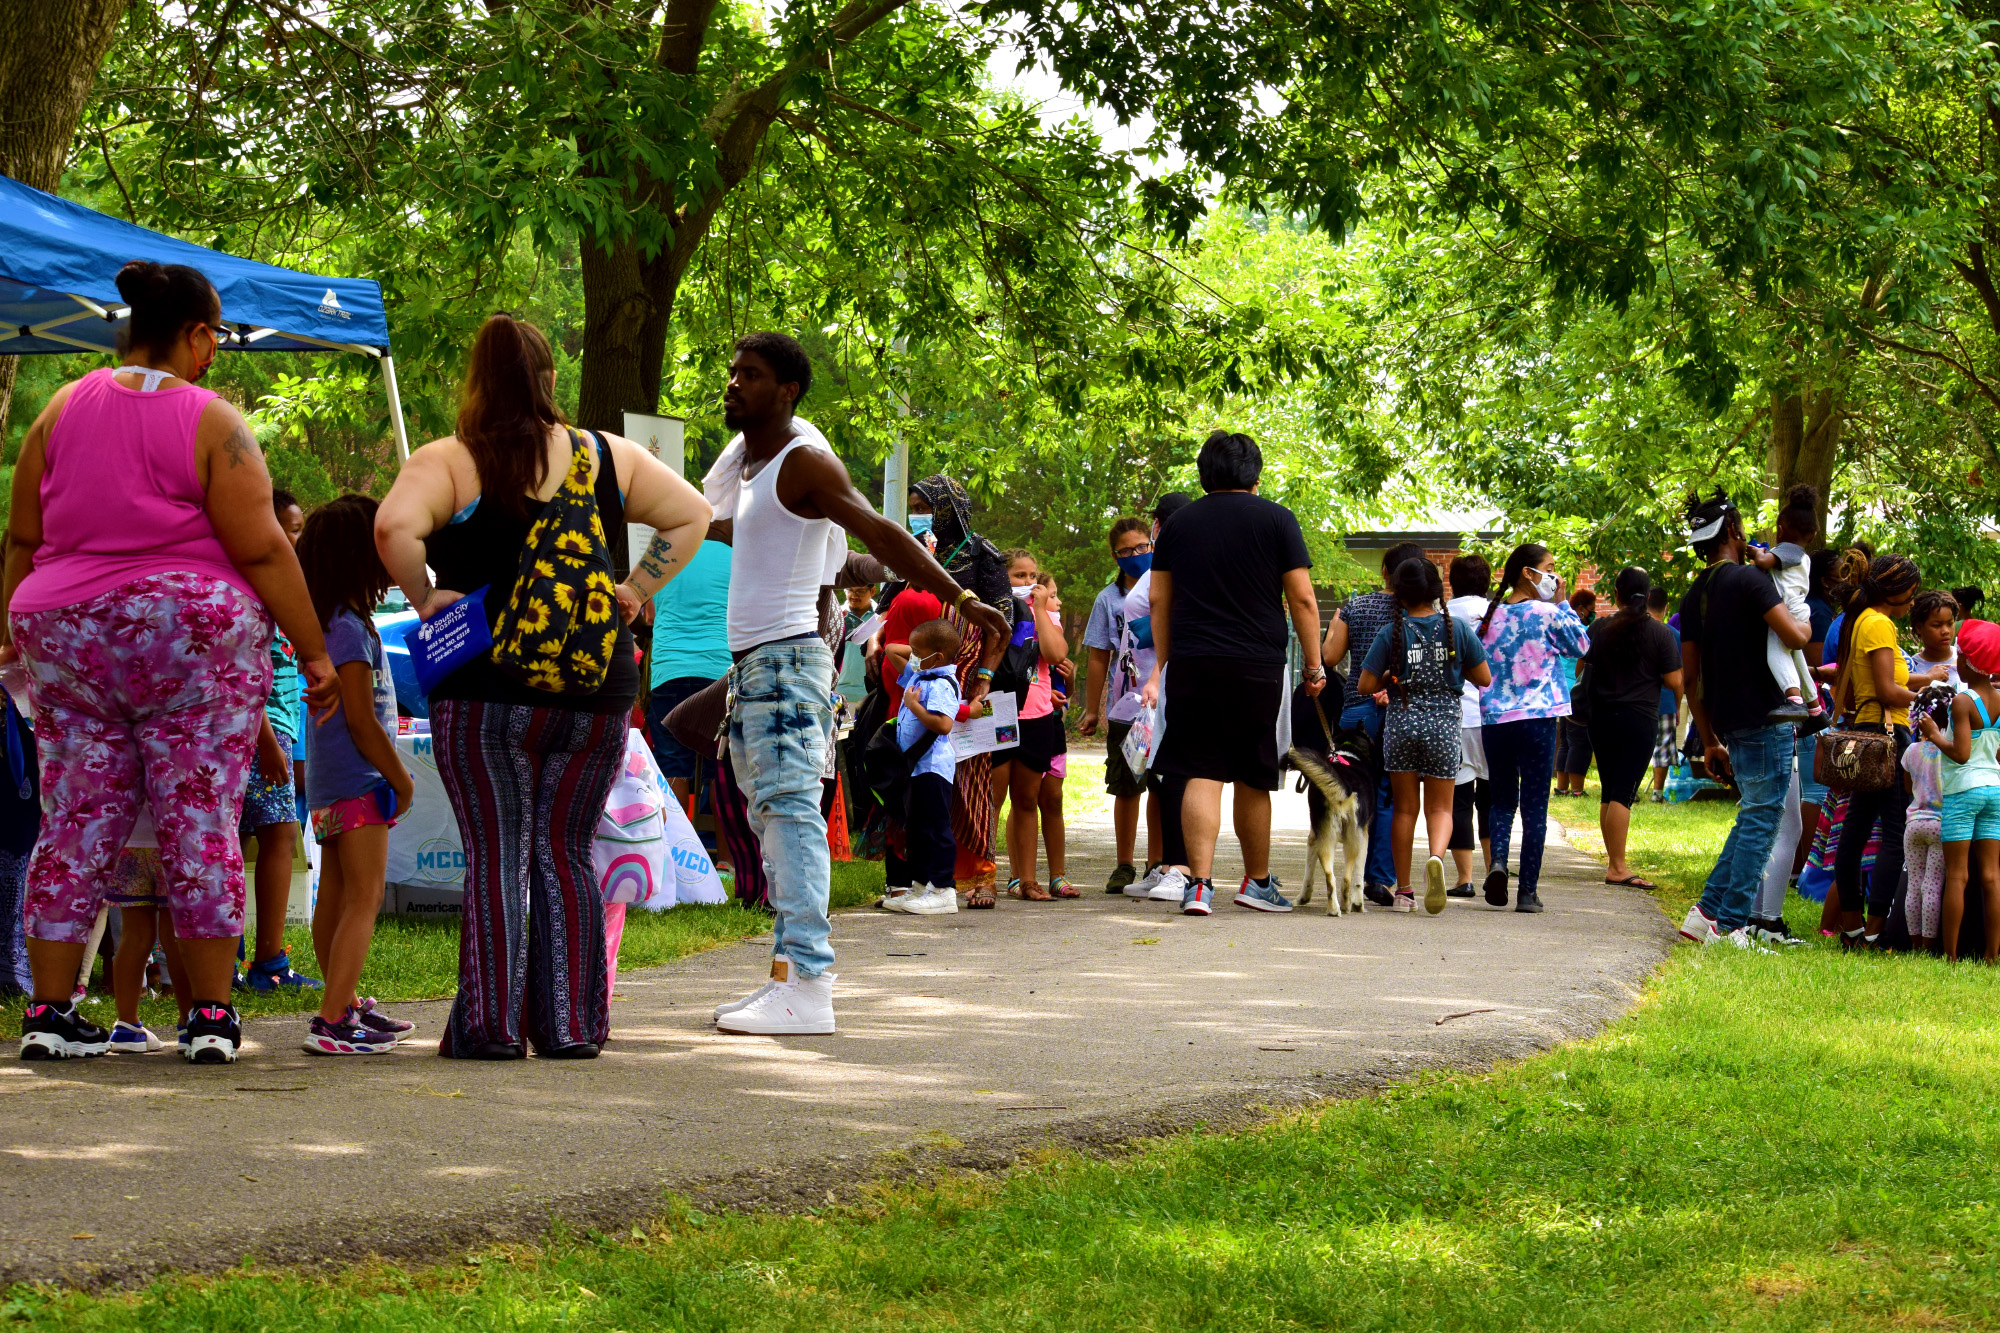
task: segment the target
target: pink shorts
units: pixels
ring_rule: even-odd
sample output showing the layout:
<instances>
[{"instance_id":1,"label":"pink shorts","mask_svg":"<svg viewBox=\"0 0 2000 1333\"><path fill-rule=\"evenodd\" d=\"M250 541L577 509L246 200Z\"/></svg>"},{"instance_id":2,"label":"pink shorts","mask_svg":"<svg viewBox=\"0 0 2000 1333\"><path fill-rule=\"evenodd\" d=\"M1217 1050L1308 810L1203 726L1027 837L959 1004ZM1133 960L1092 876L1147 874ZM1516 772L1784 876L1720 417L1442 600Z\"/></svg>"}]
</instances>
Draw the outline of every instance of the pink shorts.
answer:
<instances>
[{"instance_id":1,"label":"pink shorts","mask_svg":"<svg viewBox=\"0 0 2000 1333\"><path fill-rule=\"evenodd\" d=\"M327 807L310 811L310 817L315 838L320 841L327 841L343 833L374 825L394 827L398 820L384 814L381 803L374 792L341 800Z\"/></svg>"}]
</instances>

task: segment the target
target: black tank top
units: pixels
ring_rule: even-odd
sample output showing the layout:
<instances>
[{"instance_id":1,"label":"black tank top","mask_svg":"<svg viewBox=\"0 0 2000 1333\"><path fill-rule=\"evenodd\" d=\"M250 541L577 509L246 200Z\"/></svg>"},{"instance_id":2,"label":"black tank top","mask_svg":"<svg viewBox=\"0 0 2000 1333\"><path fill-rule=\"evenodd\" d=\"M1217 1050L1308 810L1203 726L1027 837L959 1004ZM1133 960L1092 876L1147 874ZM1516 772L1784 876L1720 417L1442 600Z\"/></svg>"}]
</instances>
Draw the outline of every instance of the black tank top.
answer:
<instances>
[{"instance_id":1,"label":"black tank top","mask_svg":"<svg viewBox=\"0 0 2000 1333\"><path fill-rule=\"evenodd\" d=\"M455 519L426 539L427 559L439 588L464 593L489 587L485 606L490 626L497 621L518 576L522 551L532 526L548 502L530 499L520 517L482 496L466 517ZM602 688L592 695L566 695L530 688L494 668L489 653L469 661L438 684L429 698L498 703L602 713L629 711L638 696L638 671L630 628L621 622L610 668ZM624 506L611 453L600 437L592 435L598 451L598 473L594 494L607 539L625 528Z\"/></svg>"}]
</instances>

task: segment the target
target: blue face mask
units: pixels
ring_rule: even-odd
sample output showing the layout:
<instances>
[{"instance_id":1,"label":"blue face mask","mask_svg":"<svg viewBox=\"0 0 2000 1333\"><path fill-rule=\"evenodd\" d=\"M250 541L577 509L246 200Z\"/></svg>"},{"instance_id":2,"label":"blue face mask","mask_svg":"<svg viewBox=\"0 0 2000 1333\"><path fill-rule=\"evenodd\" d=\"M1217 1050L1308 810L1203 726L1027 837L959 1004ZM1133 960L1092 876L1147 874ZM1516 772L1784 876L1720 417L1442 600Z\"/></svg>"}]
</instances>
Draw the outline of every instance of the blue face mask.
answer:
<instances>
[{"instance_id":1,"label":"blue face mask","mask_svg":"<svg viewBox=\"0 0 2000 1333\"><path fill-rule=\"evenodd\" d=\"M1149 572L1152 565L1153 555L1149 552L1142 554L1115 557L1116 563L1124 576L1135 579Z\"/></svg>"},{"instance_id":2,"label":"blue face mask","mask_svg":"<svg viewBox=\"0 0 2000 1333\"><path fill-rule=\"evenodd\" d=\"M919 536L930 534L932 530L934 515L930 514L910 514L907 519L907 525L912 534Z\"/></svg>"}]
</instances>

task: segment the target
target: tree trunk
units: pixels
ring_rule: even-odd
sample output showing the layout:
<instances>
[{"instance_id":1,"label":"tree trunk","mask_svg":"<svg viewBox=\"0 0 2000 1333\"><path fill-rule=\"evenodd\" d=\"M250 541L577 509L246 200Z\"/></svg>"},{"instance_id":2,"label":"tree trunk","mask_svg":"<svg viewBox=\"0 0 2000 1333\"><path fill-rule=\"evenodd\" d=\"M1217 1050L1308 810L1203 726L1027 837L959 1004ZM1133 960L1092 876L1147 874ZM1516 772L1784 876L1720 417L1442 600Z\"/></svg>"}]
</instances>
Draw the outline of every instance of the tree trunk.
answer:
<instances>
[{"instance_id":1,"label":"tree trunk","mask_svg":"<svg viewBox=\"0 0 2000 1333\"><path fill-rule=\"evenodd\" d=\"M128 0L12 0L0 6L0 109L0 173L39 189L53 192L59 183L77 123ZM18 366L18 357L0 357L0 433L4 430Z\"/></svg>"},{"instance_id":2,"label":"tree trunk","mask_svg":"<svg viewBox=\"0 0 2000 1333\"><path fill-rule=\"evenodd\" d=\"M1818 497L1816 513L1821 533L1825 535L1830 484L1843 424L1839 391L1823 387L1782 390L1773 393L1767 467L1779 499L1795 484L1813 485Z\"/></svg>"},{"instance_id":3,"label":"tree trunk","mask_svg":"<svg viewBox=\"0 0 2000 1333\"><path fill-rule=\"evenodd\" d=\"M706 219L685 224L675 243L650 262L642 262L636 246L627 244L605 249L585 246L581 254L585 304L583 354L578 421L583 428L623 433L623 412L657 413L662 384L667 337L679 285L706 229Z\"/></svg>"}]
</instances>

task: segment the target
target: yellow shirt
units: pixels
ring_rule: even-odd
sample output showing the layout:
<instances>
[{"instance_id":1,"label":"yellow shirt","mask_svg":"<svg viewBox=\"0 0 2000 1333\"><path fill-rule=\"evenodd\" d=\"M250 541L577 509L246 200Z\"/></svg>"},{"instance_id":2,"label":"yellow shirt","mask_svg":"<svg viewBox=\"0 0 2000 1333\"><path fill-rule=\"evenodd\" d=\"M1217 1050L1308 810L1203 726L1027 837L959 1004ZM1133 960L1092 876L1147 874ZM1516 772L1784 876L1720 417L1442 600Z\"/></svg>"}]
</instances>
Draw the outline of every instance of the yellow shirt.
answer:
<instances>
[{"instance_id":1,"label":"yellow shirt","mask_svg":"<svg viewBox=\"0 0 2000 1333\"><path fill-rule=\"evenodd\" d=\"M1870 655L1874 650L1887 649L1890 653L1894 683L1907 689L1909 674L1908 664L1899 646L1893 622L1884 613L1871 608L1863 611L1848 630L1852 642L1849 671L1856 723L1880 724L1883 720L1883 707L1876 697L1875 675ZM1888 720L1891 724L1909 726L1909 713L1906 707L1888 709Z\"/></svg>"}]
</instances>

